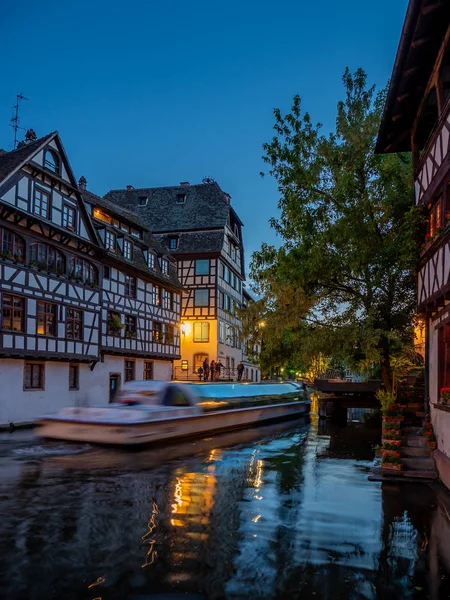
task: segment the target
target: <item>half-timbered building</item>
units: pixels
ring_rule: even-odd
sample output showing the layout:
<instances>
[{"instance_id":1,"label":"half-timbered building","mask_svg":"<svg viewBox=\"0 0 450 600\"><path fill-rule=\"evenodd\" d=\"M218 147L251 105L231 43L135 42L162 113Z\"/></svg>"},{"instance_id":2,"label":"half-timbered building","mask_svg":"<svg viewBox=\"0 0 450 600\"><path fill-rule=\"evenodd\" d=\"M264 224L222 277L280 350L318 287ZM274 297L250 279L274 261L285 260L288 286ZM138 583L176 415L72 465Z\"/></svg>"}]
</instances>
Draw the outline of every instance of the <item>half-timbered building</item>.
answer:
<instances>
[{"instance_id":1,"label":"half-timbered building","mask_svg":"<svg viewBox=\"0 0 450 600\"><path fill-rule=\"evenodd\" d=\"M95 199L85 202L75 179L59 136L56 132L39 139L30 133L20 148L10 152L0 152L0 424L31 421L46 412L53 412L64 405L91 402L108 402L111 390L127 379L155 376L170 378L172 361L179 356L179 338L176 327L179 321L180 289L173 261L148 231L126 216L111 212L111 225L97 218L96 211L108 208ZM161 302L152 302L159 288ZM148 257L151 252L155 258L155 266ZM116 325L116 333L112 333L111 323Z\"/></svg>"},{"instance_id":2,"label":"half-timbered building","mask_svg":"<svg viewBox=\"0 0 450 600\"><path fill-rule=\"evenodd\" d=\"M205 359L220 361L223 366L221 373L222 378L235 377L237 365L242 358L242 348L239 334L241 325L235 311L242 306L242 284L245 277L242 232L242 223L232 206L230 196L221 190L217 183L212 181L197 185L182 182L179 186L137 189L129 186L125 189L110 191L104 198L133 212L156 236L178 262L178 277L184 289L181 317L181 359L176 362L175 377L195 376Z\"/></svg>"},{"instance_id":3,"label":"half-timbered building","mask_svg":"<svg viewBox=\"0 0 450 600\"><path fill-rule=\"evenodd\" d=\"M410 0L395 63L376 150L381 153L413 151L415 203L423 209L427 222L418 269L418 312L425 322L426 395L429 402L429 410L436 434L438 446L435 456L442 480L450 488L450 404L441 401L443 388L450 387L450 134L450 1Z\"/></svg>"}]
</instances>

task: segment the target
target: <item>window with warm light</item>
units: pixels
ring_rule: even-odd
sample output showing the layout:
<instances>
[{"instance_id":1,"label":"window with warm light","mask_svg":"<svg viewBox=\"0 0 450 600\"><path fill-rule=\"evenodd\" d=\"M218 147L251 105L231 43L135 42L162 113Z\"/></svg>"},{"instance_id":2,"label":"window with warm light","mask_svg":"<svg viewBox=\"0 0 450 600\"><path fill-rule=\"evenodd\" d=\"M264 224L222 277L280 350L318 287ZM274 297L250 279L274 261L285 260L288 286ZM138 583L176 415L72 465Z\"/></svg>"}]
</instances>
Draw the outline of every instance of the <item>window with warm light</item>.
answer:
<instances>
[{"instance_id":1,"label":"window with warm light","mask_svg":"<svg viewBox=\"0 0 450 600\"><path fill-rule=\"evenodd\" d=\"M25 301L24 297L4 293L2 300L2 323L1 325L3 330L22 332L24 331Z\"/></svg>"},{"instance_id":2,"label":"window with warm light","mask_svg":"<svg viewBox=\"0 0 450 600\"><path fill-rule=\"evenodd\" d=\"M163 327L162 323L154 321L153 323L152 332L153 341L156 342L162 342L163 340Z\"/></svg>"},{"instance_id":3,"label":"window with warm light","mask_svg":"<svg viewBox=\"0 0 450 600\"><path fill-rule=\"evenodd\" d=\"M144 366L143 377L144 381L153 380L153 362L151 361L144 361Z\"/></svg>"},{"instance_id":4,"label":"window with warm light","mask_svg":"<svg viewBox=\"0 0 450 600\"><path fill-rule=\"evenodd\" d=\"M100 209L98 208L94 208L93 213L94 218L102 221L106 223L111 224L112 220L111 216L104 212Z\"/></svg>"},{"instance_id":5,"label":"window with warm light","mask_svg":"<svg viewBox=\"0 0 450 600\"><path fill-rule=\"evenodd\" d=\"M52 303L42 302L37 302L37 334L44 336L56 336L56 325L57 321L56 314L56 305Z\"/></svg>"},{"instance_id":6,"label":"window with warm light","mask_svg":"<svg viewBox=\"0 0 450 600\"><path fill-rule=\"evenodd\" d=\"M193 331L193 342L209 342L209 322L194 322Z\"/></svg>"},{"instance_id":7,"label":"window with warm light","mask_svg":"<svg viewBox=\"0 0 450 600\"><path fill-rule=\"evenodd\" d=\"M431 209L429 219L429 233L431 237L432 237L439 233L442 227L441 197L433 206Z\"/></svg>"},{"instance_id":8,"label":"window with warm light","mask_svg":"<svg viewBox=\"0 0 450 600\"><path fill-rule=\"evenodd\" d=\"M153 287L152 294L152 304L158 306L161 304L161 290L159 286L154 285Z\"/></svg>"},{"instance_id":9,"label":"window with warm light","mask_svg":"<svg viewBox=\"0 0 450 600\"><path fill-rule=\"evenodd\" d=\"M173 295L170 291L163 289L162 292L163 308L170 310L174 309L173 308Z\"/></svg>"}]
</instances>

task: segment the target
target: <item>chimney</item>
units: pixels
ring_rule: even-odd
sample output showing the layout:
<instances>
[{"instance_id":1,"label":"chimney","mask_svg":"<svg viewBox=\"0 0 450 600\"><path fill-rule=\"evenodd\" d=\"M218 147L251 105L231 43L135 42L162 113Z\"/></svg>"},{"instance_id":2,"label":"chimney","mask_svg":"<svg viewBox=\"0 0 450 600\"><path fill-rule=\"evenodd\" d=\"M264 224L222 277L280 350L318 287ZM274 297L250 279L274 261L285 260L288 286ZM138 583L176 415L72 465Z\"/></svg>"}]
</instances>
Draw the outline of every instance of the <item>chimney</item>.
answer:
<instances>
[{"instance_id":1,"label":"chimney","mask_svg":"<svg viewBox=\"0 0 450 600\"><path fill-rule=\"evenodd\" d=\"M134 186L130 185L127 185L126 188L128 191L134 190L135 189Z\"/></svg>"},{"instance_id":2,"label":"chimney","mask_svg":"<svg viewBox=\"0 0 450 600\"><path fill-rule=\"evenodd\" d=\"M83 190L86 190L87 182L86 178L83 176L82 175L79 179L78 183L78 187Z\"/></svg>"},{"instance_id":3,"label":"chimney","mask_svg":"<svg viewBox=\"0 0 450 600\"><path fill-rule=\"evenodd\" d=\"M187 181L182 181L184 182L180 182L180 186L183 187L189 187L190 185L191 184Z\"/></svg>"},{"instance_id":4,"label":"chimney","mask_svg":"<svg viewBox=\"0 0 450 600\"><path fill-rule=\"evenodd\" d=\"M37 136L35 132L32 128L29 128L25 134L25 143L28 144L33 142L37 140Z\"/></svg>"}]
</instances>

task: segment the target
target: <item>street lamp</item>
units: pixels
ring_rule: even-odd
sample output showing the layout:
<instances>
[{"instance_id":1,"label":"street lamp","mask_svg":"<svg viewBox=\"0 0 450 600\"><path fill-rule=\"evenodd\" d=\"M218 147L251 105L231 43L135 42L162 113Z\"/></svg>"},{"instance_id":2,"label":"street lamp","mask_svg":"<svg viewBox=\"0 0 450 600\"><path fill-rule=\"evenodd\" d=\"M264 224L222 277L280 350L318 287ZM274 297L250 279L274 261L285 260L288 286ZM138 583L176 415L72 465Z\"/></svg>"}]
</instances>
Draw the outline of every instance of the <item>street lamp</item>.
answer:
<instances>
[{"instance_id":1,"label":"street lamp","mask_svg":"<svg viewBox=\"0 0 450 600\"><path fill-rule=\"evenodd\" d=\"M180 328L183 335L184 336L189 335L191 327L189 323L188 322L184 322L182 323Z\"/></svg>"}]
</instances>

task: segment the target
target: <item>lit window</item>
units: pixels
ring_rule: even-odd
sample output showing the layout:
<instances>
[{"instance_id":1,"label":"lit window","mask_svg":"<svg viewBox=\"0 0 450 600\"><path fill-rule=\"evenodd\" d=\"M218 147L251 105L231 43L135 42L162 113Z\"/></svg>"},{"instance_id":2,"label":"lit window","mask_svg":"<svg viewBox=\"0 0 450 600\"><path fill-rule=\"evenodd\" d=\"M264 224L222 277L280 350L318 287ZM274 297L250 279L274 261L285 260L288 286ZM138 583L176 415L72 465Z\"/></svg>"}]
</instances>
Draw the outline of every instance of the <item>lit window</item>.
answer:
<instances>
[{"instance_id":1,"label":"lit window","mask_svg":"<svg viewBox=\"0 0 450 600\"><path fill-rule=\"evenodd\" d=\"M2 309L2 329L6 330L24 332L24 315L25 301L22 297L9 294L3 294Z\"/></svg>"},{"instance_id":2,"label":"lit window","mask_svg":"<svg viewBox=\"0 0 450 600\"><path fill-rule=\"evenodd\" d=\"M56 336L56 305L51 303L43 302L37 302L37 334L45 336Z\"/></svg>"},{"instance_id":3,"label":"lit window","mask_svg":"<svg viewBox=\"0 0 450 600\"><path fill-rule=\"evenodd\" d=\"M63 209L63 227L67 229L72 231L76 231L76 211L74 208L64 204Z\"/></svg>"},{"instance_id":4,"label":"lit window","mask_svg":"<svg viewBox=\"0 0 450 600\"><path fill-rule=\"evenodd\" d=\"M71 365L69 365L69 390L75 390L79 389L79 366Z\"/></svg>"},{"instance_id":5,"label":"lit window","mask_svg":"<svg viewBox=\"0 0 450 600\"><path fill-rule=\"evenodd\" d=\"M128 260L132 260L133 250L133 244L128 240L124 240L124 257Z\"/></svg>"},{"instance_id":6,"label":"lit window","mask_svg":"<svg viewBox=\"0 0 450 600\"><path fill-rule=\"evenodd\" d=\"M97 208L94 208L93 214L94 218L110 224L112 223L112 219L108 214L104 213L101 209Z\"/></svg>"},{"instance_id":7,"label":"lit window","mask_svg":"<svg viewBox=\"0 0 450 600\"><path fill-rule=\"evenodd\" d=\"M196 289L195 291L194 302L195 307L208 307L209 305L209 290L207 289Z\"/></svg>"},{"instance_id":8,"label":"lit window","mask_svg":"<svg viewBox=\"0 0 450 600\"><path fill-rule=\"evenodd\" d=\"M137 321L135 316L129 315L125 315L125 336L128 337L136 337L137 333Z\"/></svg>"},{"instance_id":9,"label":"lit window","mask_svg":"<svg viewBox=\"0 0 450 600\"><path fill-rule=\"evenodd\" d=\"M161 302L161 291L159 286L154 285L153 287L152 294L152 304L155 305L159 306Z\"/></svg>"},{"instance_id":10,"label":"lit window","mask_svg":"<svg viewBox=\"0 0 450 600\"><path fill-rule=\"evenodd\" d=\"M210 267L210 263L209 259L201 259L195 261L195 275L208 275L209 273Z\"/></svg>"},{"instance_id":11,"label":"lit window","mask_svg":"<svg viewBox=\"0 0 450 600\"><path fill-rule=\"evenodd\" d=\"M44 156L44 167L56 173L59 173L59 167L60 163L59 158L55 152L51 150L46 150Z\"/></svg>"},{"instance_id":12,"label":"lit window","mask_svg":"<svg viewBox=\"0 0 450 600\"><path fill-rule=\"evenodd\" d=\"M49 218L50 194L38 188L35 188L34 193L34 206L33 210L34 214L38 215L44 218Z\"/></svg>"},{"instance_id":13,"label":"lit window","mask_svg":"<svg viewBox=\"0 0 450 600\"><path fill-rule=\"evenodd\" d=\"M186 194L180 193L182 194L177 194L176 199L176 203L179 204L184 204L186 200Z\"/></svg>"},{"instance_id":14,"label":"lit window","mask_svg":"<svg viewBox=\"0 0 450 600\"><path fill-rule=\"evenodd\" d=\"M106 231L105 236L105 248L111 252L115 253L116 249L116 236L113 232Z\"/></svg>"},{"instance_id":15,"label":"lit window","mask_svg":"<svg viewBox=\"0 0 450 600\"><path fill-rule=\"evenodd\" d=\"M66 337L70 339L82 340L83 336L83 314L81 310L70 308L66 308Z\"/></svg>"},{"instance_id":16,"label":"lit window","mask_svg":"<svg viewBox=\"0 0 450 600\"><path fill-rule=\"evenodd\" d=\"M26 363L24 370L24 389L44 389L44 364Z\"/></svg>"},{"instance_id":17,"label":"lit window","mask_svg":"<svg viewBox=\"0 0 450 600\"><path fill-rule=\"evenodd\" d=\"M148 255L148 265L149 269L154 270L155 270L156 260L155 254L151 252L149 252Z\"/></svg>"},{"instance_id":18,"label":"lit window","mask_svg":"<svg viewBox=\"0 0 450 600\"><path fill-rule=\"evenodd\" d=\"M129 233L130 231L130 227L127 225L123 223L121 223L120 226L120 230L124 232Z\"/></svg>"},{"instance_id":19,"label":"lit window","mask_svg":"<svg viewBox=\"0 0 450 600\"><path fill-rule=\"evenodd\" d=\"M169 291L164 289L162 290L163 308L171 310L173 309L173 294Z\"/></svg>"},{"instance_id":20,"label":"lit window","mask_svg":"<svg viewBox=\"0 0 450 600\"><path fill-rule=\"evenodd\" d=\"M158 322L153 322L153 330L152 328L153 336L153 341L156 342L162 342L163 338L163 328L162 323Z\"/></svg>"},{"instance_id":21,"label":"lit window","mask_svg":"<svg viewBox=\"0 0 450 600\"><path fill-rule=\"evenodd\" d=\"M194 322L193 331L193 342L209 342L209 322Z\"/></svg>"}]
</instances>

